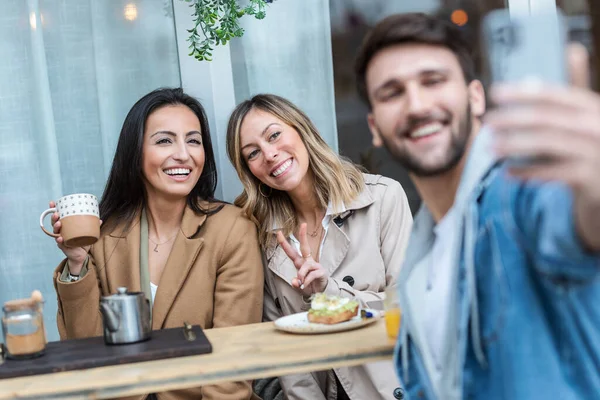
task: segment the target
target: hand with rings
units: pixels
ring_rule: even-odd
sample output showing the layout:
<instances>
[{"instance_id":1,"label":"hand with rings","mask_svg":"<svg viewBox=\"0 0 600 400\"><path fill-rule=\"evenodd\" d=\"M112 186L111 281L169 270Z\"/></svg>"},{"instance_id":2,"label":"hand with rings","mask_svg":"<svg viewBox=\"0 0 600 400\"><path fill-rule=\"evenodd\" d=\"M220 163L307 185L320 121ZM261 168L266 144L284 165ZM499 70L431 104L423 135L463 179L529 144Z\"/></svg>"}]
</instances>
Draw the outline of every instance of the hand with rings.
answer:
<instances>
[{"instance_id":1,"label":"hand with rings","mask_svg":"<svg viewBox=\"0 0 600 400\"><path fill-rule=\"evenodd\" d=\"M296 250L285 238L281 231L277 232L277 239L279 244L293 263L297 270L297 277L293 278L291 282L292 286L300 290L304 296L308 296L314 293L318 293L322 292L326 289L329 277L326 271L321 264L317 262L312 258L312 254L307 237L307 227L305 223L300 225L299 233L299 238L301 255Z\"/></svg>"}]
</instances>

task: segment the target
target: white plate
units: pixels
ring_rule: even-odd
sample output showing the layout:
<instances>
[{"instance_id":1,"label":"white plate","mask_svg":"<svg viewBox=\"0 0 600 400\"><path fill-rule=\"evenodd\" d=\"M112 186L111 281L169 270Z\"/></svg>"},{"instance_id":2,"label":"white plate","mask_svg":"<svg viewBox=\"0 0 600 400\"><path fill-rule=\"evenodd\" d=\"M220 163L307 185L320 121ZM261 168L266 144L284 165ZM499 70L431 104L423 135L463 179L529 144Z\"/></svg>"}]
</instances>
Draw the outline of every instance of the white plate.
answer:
<instances>
[{"instance_id":1,"label":"white plate","mask_svg":"<svg viewBox=\"0 0 600 400\"><path fill-rule=\"evenodd\" d=\"M373 314L373 318L361 319L359 310L358 315L347 321L335 324L328 324L312 323L308 321L307 312L293 314L279 318L274 323L276 328L282 331L293 333L308 334L330 333L350 330L365 326L374 322L380 318L381 314L379 311L370 309L364 309Z\"/></svg>"}]
</instances>

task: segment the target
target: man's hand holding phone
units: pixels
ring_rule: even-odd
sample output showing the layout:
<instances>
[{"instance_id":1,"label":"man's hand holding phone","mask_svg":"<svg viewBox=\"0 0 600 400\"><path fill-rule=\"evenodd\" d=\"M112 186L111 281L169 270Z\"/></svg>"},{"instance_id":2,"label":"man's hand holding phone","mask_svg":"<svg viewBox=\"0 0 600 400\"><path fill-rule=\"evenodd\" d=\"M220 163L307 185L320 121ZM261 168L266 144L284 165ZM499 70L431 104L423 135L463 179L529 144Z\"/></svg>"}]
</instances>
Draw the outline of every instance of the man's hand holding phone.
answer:
<instances>
[{"instance_id":1,"label":"man's hand holding phone","mask_svg":"<svg viewBox=\"0 0 600 400\"><path fill-rule=\"evenodd\" d=\"M544 163L531 163L512 165L510 169L511 174L518 178L561 181L572 187L575 194L575 209L578 233L591 250L600 250L600 96L589 88L589 65L587 52L582 45L572 44L567 50L571 86L540 83L529 85L503 83L494 85L491 90L491 100L499 106L488 113L484 121L495 131L495 150L500 157L516 157L530 160L543 159Z\"/></svg>"}]
</instances>

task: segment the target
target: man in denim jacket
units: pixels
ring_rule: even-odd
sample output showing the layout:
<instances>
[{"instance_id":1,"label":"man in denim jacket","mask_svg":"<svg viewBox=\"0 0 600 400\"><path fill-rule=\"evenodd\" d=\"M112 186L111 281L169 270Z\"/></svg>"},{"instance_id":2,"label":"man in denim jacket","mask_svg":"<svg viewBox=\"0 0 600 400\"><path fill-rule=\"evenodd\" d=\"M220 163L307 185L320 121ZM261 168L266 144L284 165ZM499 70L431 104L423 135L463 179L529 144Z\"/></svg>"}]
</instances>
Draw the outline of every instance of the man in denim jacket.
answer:
<instances>
[{"instance_id":1,"label":"man in denim jacket","mask_svg":"<svg viewBox=\"0 0 600 400\"><path fill-rule=\"evenodd\" d=\"M498 108L484 117L486 99L481 82L474 78L474 63L457 27L443 20L421 14L394 15L379 23L364 41L356 65L359 91L370 107L368 119L374 145L384 145L409 172L424 202L415 220L399 284L403 319L395 362L410 399L600 399L600 97L587 89L534 85L495 87L490 95L497 104L514 106ZM576 85L588 78L586 53L579 47L570 48L571 71ZM544 163L514 164L501 162L508 155L545 159Z\"/></svg>"}]
</instances>

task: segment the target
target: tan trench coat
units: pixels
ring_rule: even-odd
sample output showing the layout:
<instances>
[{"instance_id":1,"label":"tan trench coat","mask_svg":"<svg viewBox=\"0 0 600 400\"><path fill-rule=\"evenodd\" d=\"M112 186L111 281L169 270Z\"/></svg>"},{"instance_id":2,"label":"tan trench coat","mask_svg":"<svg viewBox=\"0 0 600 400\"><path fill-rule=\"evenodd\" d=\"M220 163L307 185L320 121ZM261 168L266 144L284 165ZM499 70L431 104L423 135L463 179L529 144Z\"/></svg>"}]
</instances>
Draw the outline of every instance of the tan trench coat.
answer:
<instances>
[{"instance_id":1,"label":"tan trench coat","mask_svg":"<svg viewBox=\"0 0 600 400\"><path fill-rule=\"evenodd\" d=\"M344 222L332 218L323 247L320 262L330 275L326 293L355 298L364 306L381 308L385 288L395 282L403 260L412 224L412 217L406 195L399 183L391 179L379 176L365 175L366 188L346 209L354 212ZM264 319L273 320L281 316L309 310L310 306L296 289L291 286L291 280L296 276L297 270L279 245L266 250L267 263L264 307ZM351 400L394 399L394 390L400 386L392 363L387 361L352 367L335 368L334 371ZM288 399L335 400L337 393L335 378L329 370L279 378Z\"/></svg>"},{"instance_id":2,"label":"tan trench coat","mask_svg":"<svg viewBox=\"0 0 600 400\"><path fill-rule=\"evenodd\" d=\"M255 225L242 215L239 208L227 204L222 210L211 216L197 215L189 207L185 210L181 228L177 236L160 281L153 306L152 325L153 330L165 328L180 327L186 321L205 329L261 322L263 302L263 265ZM102 322L99 307L100 296L116 293L117 287L124 286L133 291L140 291L140 225L138 217L135 224L126 232L121 225L102 237L91 249L87 275L77 282L65 283L58 279L64 268L65 260L58 266L54 274L55 287L58 295L58 308L57 323L61 339L83 338L102 335ZM159 393L158 400L210 399L221 400L248 399L253 398L250 382L232 382L213 386ZM147 396L143 395L130 398L141 400Z\"/></svg>"}]
</instances>

